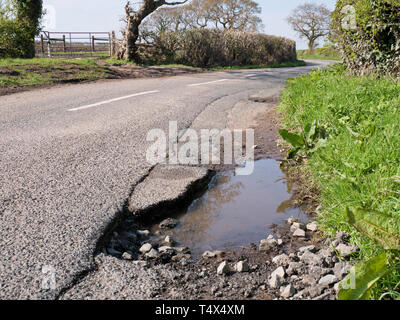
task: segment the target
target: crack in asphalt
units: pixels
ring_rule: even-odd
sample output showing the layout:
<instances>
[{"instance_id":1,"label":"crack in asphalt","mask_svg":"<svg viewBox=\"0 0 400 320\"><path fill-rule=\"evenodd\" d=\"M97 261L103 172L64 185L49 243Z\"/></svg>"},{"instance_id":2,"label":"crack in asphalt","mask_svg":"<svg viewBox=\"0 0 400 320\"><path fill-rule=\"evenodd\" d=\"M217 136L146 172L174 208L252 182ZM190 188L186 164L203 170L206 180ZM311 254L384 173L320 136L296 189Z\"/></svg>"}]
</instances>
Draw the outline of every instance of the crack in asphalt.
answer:
<instances>
[{"instance_id":1,"label":"crack in asphalt","mask_svg":"<svg viewBox=\"0 0 400 320\"><path fill-rule=\"evenodd\" d=\"M87 269L83 270L76 275L68 285L61 288L58 294L56 295L55 300L60 300L60 298L75 286L85 279L89 275L94 272L98 271L99 265L96 263L95 258L100 252L104 245L108 240L110 236L115 229L130 213L128 209L129 205L129 200L135 189L141 183L146 180L157 165L154 165L149 169L147 173L140 178L132 187L128 197L120 209L116 211L114 219L107 225L102 234L99 238L96 243L96 247L91 257L91 261L94 267Z\"/></svg>"},{"instance_id":2,"label":"crack in asphalt","mask_svg":"<svg viewBox=\"0 0 400 320\"><path fill-rule=\"evenodd\" d=\"M60 300L68 291L72 289L83 280L92 273L98 271L99 265L95 262L95 258L101 251L101 250L108 241L113 232L117 227L125 218L131 214L128 208L129 206L129 201L137 186L144 182L150 175L151 173L159 164L156 164L151 167L146 174L141 177L132 187L128 197L120 209L116 211L113 221L108 224L102 234L99 238L96 243L96 248L91 257L91 261L94 267L87 269L83 270L76 275L68 285L61 288L58 294L56 295L55 300ZM178 139L184 135L187 130L189 130L196 119L210 106L216 102L223 99L229 95L227 94L214 99L213 99L205 105L203 109L196 115L186 128L180 130L181 133L178 137ZM166 159L170 158L167 151Z\"/></svg>"},{"instance_id":3,"label":"crack in asphalt","mask_svg":"<svg viewBox=\"0 0 400 320\"><path fill-rule=\"evenodd\" d=\"M128 217L133 214L129 209L129 202L136 188L147 179L154 170L159 164L156 164L151 167L146 174L141 177L132 187L128 197L120 209L116 211L114 219L106 227L104 231L97 241L96 244L96 248L91 257L93 267L88 269L83 270L76 275L68 285L60 289L59 293L56 295L55 300L60 300L68 291L72 289L91 274L99 270L99 265L96 263L95 258L102 250L108 242L115 229ZM178 140L189 130L202 113L207 112L207 109L215 103L222 100L227 97L231 96L231 94L225 94L209 101L199 113L197 113L191 122L183 129L178 131ZM189 192L183 195L183 202L191 202L195 200L197 196L196 193ZM164 203L159 204L156 209L154 207L155 202L140 211L146 212L147 208L153 207L152 210L161 209L166 206L168 207L168 204ZM253 91L253 90L246 89L237 92L234 94L240 94ZM251 101L250 96L248 99L244 99L243 101ZM166 158L167 160L169 158L169 154L167 151ZM199 181L197 179L194 184ZM194 167L201 167L198 165Z\"/></svg>"}]
</instances>

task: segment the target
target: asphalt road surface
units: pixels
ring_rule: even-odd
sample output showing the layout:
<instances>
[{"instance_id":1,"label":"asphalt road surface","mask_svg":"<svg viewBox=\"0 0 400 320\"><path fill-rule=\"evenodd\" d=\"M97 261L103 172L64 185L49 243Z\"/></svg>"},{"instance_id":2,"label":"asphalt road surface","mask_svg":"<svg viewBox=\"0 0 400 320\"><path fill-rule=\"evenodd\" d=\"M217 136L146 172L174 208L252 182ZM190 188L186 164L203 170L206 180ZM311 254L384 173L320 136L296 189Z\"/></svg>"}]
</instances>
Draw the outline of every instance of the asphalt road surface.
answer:
<instances>
[{"instance_id":1,"label":"asphalt road surface","mask_svg":"<svg viewBox=\"0 0 400 320\"><path fill-rule=\"evenodd\" d=\"M180 129L188 128L195 119L207 106L216 101L232 104L255 92L265 89L277 92L283 88L285 79L295 77L325 63L315 62L305 67L214 72L155 79L114 80L41 89L0 97L0 299L55 299L63 288L67 287L93 266L93 254L98 240L128 198L134 185L146 174L152 166L146 162L147 132L155 128L167 130L169 121L177 121ZM55 284L49 276L52 270L55 275Z\"/></svg>"}]
</instances>

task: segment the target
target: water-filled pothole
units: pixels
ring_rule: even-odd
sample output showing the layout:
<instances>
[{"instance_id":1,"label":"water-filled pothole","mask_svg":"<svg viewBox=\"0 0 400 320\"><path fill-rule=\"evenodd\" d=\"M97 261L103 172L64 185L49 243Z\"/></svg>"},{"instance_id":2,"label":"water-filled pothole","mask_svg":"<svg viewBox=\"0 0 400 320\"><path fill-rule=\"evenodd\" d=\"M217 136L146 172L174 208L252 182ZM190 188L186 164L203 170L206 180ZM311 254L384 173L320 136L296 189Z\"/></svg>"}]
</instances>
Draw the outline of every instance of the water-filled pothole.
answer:
<instances>
[{"instance_id":1,"label":"water-filled pothole","mask_svg":"<svg viewBox=\"0 0 400 320\"><path fill-rule=\"evenodd\" d=\"M261 239L265 239L272 231L267 227L272 224L281 224L289 217L296 217L303 221L308 221L307 215L299 208L295 208L293 201L292 187L287 181L286 176L280 168L279 162L272 160L260 160L255 163L255 170L251 176L237 176L234 171L228 171L217 174L212 181L208 190L205 194L196 200L186 209L172 216L180 221L177 227L167 232L178 242L188 246L194 256L198 256L207 250L226 249L232 249L242 246L247 246L251 243L258 243ZM151 231L156 234L160 227L155 224Z\"/></svg>"}]
</instances>

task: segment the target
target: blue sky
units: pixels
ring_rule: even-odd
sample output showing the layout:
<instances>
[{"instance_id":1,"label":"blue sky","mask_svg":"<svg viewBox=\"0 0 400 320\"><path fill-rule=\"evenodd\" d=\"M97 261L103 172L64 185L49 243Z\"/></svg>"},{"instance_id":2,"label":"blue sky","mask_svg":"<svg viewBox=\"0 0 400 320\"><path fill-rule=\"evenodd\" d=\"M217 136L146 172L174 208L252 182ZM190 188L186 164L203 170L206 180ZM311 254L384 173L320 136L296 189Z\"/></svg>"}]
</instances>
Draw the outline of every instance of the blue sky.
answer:
<instances>
[{"instance_id":1,"label":"blue sky","mask_svg":"<svg viewBox=\"0 0 400 320\"><path fill-rule=\"evenodd\" d=\"M52 31L103 31L120 30L122 26L121 19L123 15L125 0L44 0L44 6L49 5L54 7L55 11L55 28L44 28ZM273 0L257 0L263 10L262 17L265 27L265 33L274 35L283 36L296 40L299 49L305 49L306 45L305 41L301 40L290 28L285 19L299 4L307 2L322 3L326 4L331 10L335 7L336 0L283 0L279 1Z\"/></svg>"}]
</instances>

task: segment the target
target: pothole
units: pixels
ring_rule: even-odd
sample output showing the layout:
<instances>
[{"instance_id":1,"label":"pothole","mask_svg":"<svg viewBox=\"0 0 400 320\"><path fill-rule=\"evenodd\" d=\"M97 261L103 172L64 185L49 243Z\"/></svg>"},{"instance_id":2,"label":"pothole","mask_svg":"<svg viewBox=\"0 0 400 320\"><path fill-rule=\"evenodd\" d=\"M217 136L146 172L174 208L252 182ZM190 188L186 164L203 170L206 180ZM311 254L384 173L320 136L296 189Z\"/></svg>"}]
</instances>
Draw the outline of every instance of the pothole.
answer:
<instances>
[{"instance_id":1,"label":"pothole","mask_svg":"<svg viewBox=\"0 0 400 320\"><path fill-rule=\"evenodd\" d=\"M287 181L285 173L281 171L279 162L272 160L260 160L255 163L255 169L252 175L246 176L236 175L234 170L218 173L213 179L207 191L186 208L171 216L178 221L176 228L166 231L156 224L149 230L154 234L162 234L169 235L179 243L189 247L194 257L199 257L204 251L223 250L231 250L242 246L246 247L253 243L257 243L272 233L270 226L282 224L290 217L295 217L301 221L308 222L308 217L300 208L296 208L292 193L292 187Z\"/></svg>"},{"instance_id":2,"label":"pothole","mask_svg":"<svg viewBox=\"0 0 400 320\"><path fill-rule=\"evenodd\" d=\"M145 181L135 190L130 207L132 215L121 223L115 231L107 246L107 253L127 259L138 260L147 260L167 262L176 255L186 259L193 258L197 260L205 251L222 250L232 250L256 243L273 233L272 226L284 224L286 219L294 217L303 222L309 221L307 215L294 203L293 190L277 160L260 160L255 163L254 172L248 176L237 175L235 169L216 174L213 178L202 169L197 168L161 167L153 171ZM160 227L160 222L167 218L173 219L172 227ZM157 200L155 204L148 206L147 193ZM150 244L149 251L140 253L139 249L146 243ZM141 197L133 198L137 190ZM173 241L164 241L167 236ZM150 249L155 249L149 256ZM179 181L186 184L185 188Z\"/></svg>"}]
</instances>

